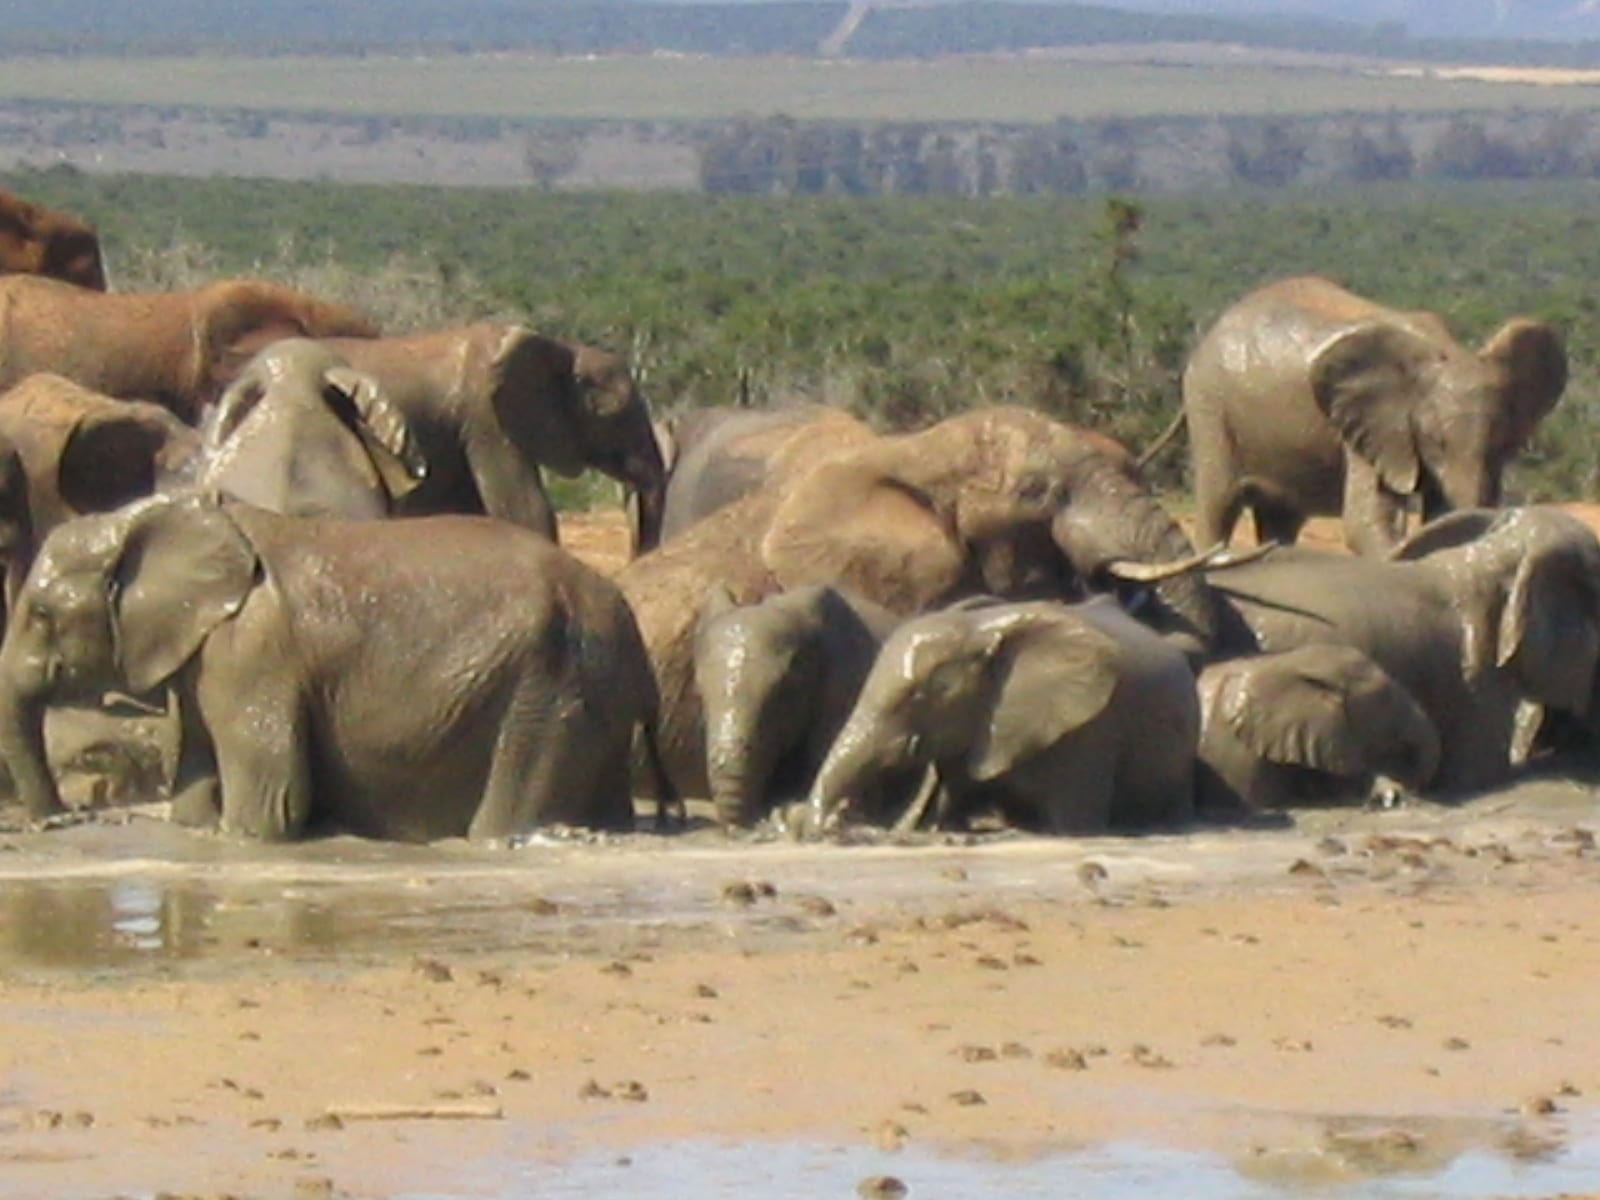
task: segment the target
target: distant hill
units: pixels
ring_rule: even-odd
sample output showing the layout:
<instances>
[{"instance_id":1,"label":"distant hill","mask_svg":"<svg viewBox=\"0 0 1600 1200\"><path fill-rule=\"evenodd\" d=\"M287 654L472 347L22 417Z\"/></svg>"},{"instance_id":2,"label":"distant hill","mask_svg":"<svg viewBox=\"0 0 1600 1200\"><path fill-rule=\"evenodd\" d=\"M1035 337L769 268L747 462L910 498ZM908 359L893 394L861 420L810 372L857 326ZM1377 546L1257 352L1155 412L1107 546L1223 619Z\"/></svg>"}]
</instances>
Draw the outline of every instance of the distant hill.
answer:
<instances>
[{"instance_id":1,"label":"distant hill","mask_svg":"<svg viewBox=\"0 0 1600 1200\"><path fill-rule=\"evenodd\" d=\"M815 54L824 48L860 57L921 57L1114 43L1205 42L1396 58L1567 66L1600 65L1600 0L1105 0L1093 5L1050 0L939 0L913 5L897 0L855 9L845 0L380 0L331 4L324 0L147 0L76 0L56 5L0 0L0 56L35 53L292 53L443 52L513 50L554 53Z\"/></svg>"}]
</instances>

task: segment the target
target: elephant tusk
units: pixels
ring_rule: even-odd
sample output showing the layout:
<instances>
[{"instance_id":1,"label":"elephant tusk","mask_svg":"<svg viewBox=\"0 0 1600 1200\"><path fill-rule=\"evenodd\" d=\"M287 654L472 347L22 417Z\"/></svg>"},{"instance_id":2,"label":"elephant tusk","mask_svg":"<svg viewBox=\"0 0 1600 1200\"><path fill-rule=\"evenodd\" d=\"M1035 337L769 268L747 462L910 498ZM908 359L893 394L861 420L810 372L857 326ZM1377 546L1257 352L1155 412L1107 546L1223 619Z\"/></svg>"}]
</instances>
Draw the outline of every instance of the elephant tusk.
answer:
<instances>
[{"instance_id":1,"label":"elephant tusk","mask_svg":"<svg viewBox=\"0 0 1600 1200\"><path fill-rule=\"evenodd\" d=\"M1180 559L1154 563L1123 559L1110 560L1101 567L1106 574L1120 580L1137 583L1156 583L1199 570L1220 570L1244 565L1261 559L1278 547L1278 542L1268 542L1246 550L1230 551L1220 543L1207 550Z\"/></svg>"}]
</instances>

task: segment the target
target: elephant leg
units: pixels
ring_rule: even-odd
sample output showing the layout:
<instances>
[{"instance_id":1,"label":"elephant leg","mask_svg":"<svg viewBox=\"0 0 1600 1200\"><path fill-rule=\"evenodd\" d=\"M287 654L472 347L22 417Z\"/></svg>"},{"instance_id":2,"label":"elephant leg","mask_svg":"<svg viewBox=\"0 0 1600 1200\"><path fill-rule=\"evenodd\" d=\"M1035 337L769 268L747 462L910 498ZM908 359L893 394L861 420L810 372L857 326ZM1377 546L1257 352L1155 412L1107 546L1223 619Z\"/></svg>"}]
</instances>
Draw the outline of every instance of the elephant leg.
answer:
<instances>
[{"instance_id":1,"label":"elephant leg","mask_svg":"<svg viewBox=\"0 0 1600 1200\"><path fill-rule=\"evenodd\" d=\"M486 513L532 530L555 542L560 541L556 517L543 486L537 467L526 461L509 439L499 431L471 433L466 440L465 452L470 470Z\"/></svg>"},{"instance_id":2,"label":"elephant leg","mask_svg":"<svg viewBox=\"0 0 1600 1200\"><path fill-rule=\"evenodd\" d=\"M1282 545L1291 545L1296 541L1305 521L1304 515L1290 505L1259 495L1251 504L1258 545L1264 545L1270 542L1277 542Z\"/></svg>"},{"instance_id":3,"label":"elephant leg","mask_svg":"<svg viewBox=\"0 0 1600 1200\"><path fill-rule=\"evenodd\" d=\"M1244 506L1244 497L1237 484L1238 469L1228 449L1225 430L1208 428L1209 422L1198 421L1191 415L1190 430L1196 503L1196 540L1201 547L1209 547L1229 540Z\"/></svg>"},{"instance_id":4,"label":"elephant leg","mask_svg":"<svg viewBox=\"0 0 1600 1200\"><path fill-rule=\"evenodd\" d=\"M169 703L177 723L177 752L172 774L170 818L174 823L191 828L215 829L221 818L221 793L215 750L209 734L197 714L198 704L193 695L176 688L169 691Z\"/></svg>"},{"instance_id":5,"label":"elephant leg","mask_svg":"<svg viewBox=\"0 0 1600 1200\"><path fill-rule=\"evenodd\" d=\"M291 680L263 677L249 684L210 682L199 693L199 715L214 740L220 788L221 831L269 841L287 841L302 835L312 813L313 785L308 755L309 735L301 698Z\"/></svg>"},{"instance_id":6,"label":"elephant leg","mask_svg":"<svg viewBox=\"0 0 1600 1200\"><path fill-rule=\"evenodd\" d=\"M1404 533L1405 513L1401 501L1382 487L1377 471L1371 464L1353 454L1347 453L1343 511L1343 526L1346 543L1355 554L1371 557L1382 557L1398 544Z\"/></svg>"}]
</instances>

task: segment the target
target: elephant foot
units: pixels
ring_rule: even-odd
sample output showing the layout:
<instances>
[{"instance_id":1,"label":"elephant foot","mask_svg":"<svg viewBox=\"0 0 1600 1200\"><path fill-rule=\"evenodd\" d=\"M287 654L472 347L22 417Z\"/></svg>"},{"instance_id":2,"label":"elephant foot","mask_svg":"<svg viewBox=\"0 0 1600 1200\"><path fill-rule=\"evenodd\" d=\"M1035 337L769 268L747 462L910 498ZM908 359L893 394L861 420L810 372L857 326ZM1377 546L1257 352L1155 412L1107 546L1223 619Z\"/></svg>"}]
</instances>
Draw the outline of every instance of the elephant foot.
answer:
<instances>
[{"instance_id":1,"label":"elephant foot","mask_svg":"<svg viewBox=\"0 0 1600 1200\"><path fill-rule=\"evenodd\" d=\"M214 778L206 778L187 785L173 795L170 808L170 820L174 823L187 828L206 830L215 830L219 827L221 811L219 782Z\"/></svg>"}]
</instances>

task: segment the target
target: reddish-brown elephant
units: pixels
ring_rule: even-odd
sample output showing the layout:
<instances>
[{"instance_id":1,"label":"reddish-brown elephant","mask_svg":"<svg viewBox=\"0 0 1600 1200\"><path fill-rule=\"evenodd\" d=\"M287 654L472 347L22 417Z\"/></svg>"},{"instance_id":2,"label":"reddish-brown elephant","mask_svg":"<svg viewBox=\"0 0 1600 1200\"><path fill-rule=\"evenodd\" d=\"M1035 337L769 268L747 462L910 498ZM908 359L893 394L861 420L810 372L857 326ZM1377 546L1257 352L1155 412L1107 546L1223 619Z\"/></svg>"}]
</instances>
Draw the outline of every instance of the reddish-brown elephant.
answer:
<instances>
[{"instance_id":1,"label":"reddish-brown elephant","mask_svg":"<svg viewBox=\"0 0 1600 1200\"><path fill-rule=\"evenodd\" d=\"M374 321L361 312L265 280L226 279L190 291L163 293L100 293L38 276L0 276L0 388L11 387L32 373L53 372L108 396L157 402L192 425L260 348L286 337L375 337L379 331Z\"/></svg>"},{"instance_id":2,"label":"reddish-brown elephant","mask_svg":"<svg viewBox=\"0 0 1600 1200\"><path fill-rule=\"evenodd\" d=\"M0 190L0 274L21 274L47 276L86 288L105 291L106 280L98 236L93 227L77 217L33 203L11 192Z\"/></svg>"}]
</instances>

